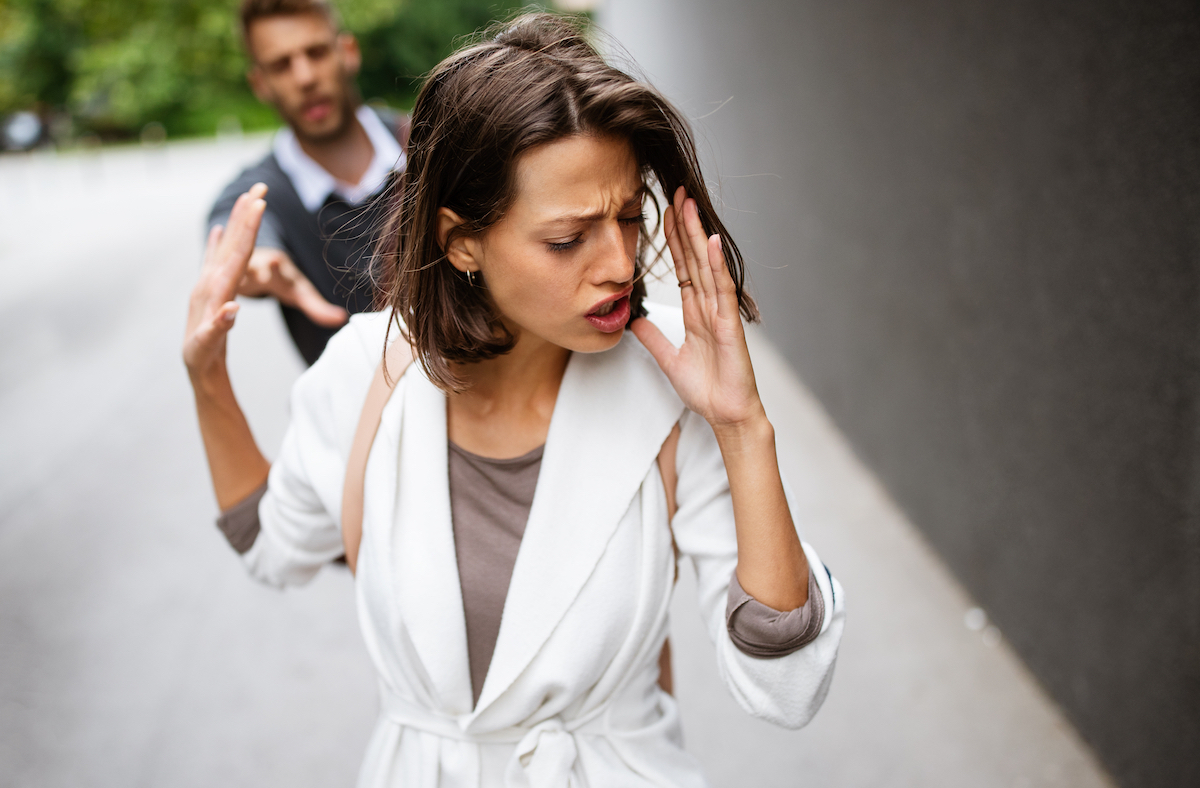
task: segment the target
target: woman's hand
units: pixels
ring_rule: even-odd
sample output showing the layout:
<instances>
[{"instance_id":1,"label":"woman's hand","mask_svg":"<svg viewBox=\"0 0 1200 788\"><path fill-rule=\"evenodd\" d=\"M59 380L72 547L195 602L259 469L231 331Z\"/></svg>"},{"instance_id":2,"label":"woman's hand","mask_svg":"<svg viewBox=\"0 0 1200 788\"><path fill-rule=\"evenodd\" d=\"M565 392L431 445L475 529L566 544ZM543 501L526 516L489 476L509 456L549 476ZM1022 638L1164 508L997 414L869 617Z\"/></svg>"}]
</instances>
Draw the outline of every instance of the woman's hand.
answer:
<instances>
[{"instance_id":1,"label":"woman's hand","mask_svg":"<svg viewBox=\"0 0 1200 788\"><path fill-rule=\"evenodd\" d=\"M251 431L234 395L225 364L226 337L237 312L236 291L248 265L265 206L266 185L259 183L240 196L234 206L226 229L216 227L210 232L200 276L191 296L182 354L192 382L201 434L205 447L218 505L223 512L243 500L266 481L270 465L257 447Z\"/></svg>"},{"instance_id":2,"label":"woman's hand","mask_svg":"<svg viewBox=\"0 0 1200 788\"><path fill-rule=\"evenodd\" d=\"M654 324L643 318L634 322L630 328L654 357L687 407L705 418L717 433L741 431L766 418L757 390L740 314L735 285L726 265L719 235L705 237L694 200L680 186L664 215L664 230L681 290L685 337L682 347L676 349Z\"/></svg>"},{"instance_id":3,"label":"woman's hand","mask_svg":"<svg viewBox=\"0 0 1200 788\"><path fill-rule=\"evenodd\" d=\"M238 198L232 210L227 228L214 227L209 235L200 277L191 294L183 350L183 357L194 384L216 371L224 371L226 336L232 326L238 307L234 299L250 260L266 203L263 198L268 188L260 182Z\"/></svg>"},{"instance_id":4,"label":"woman's hand","mask_svg":"<svg viewBox=\"0 0 1200 788\"><path fill-rule=\"evenodd\" d=\"M709 421L719 445L729 479L738 544L737 576L743 589L757 600L778 611L789 611L804 605L808 597L809 567L793 523L780 477L772 428L759 397L741 320L735 285L725 263L720 236L705 237L695 203L680 187L664 217L664 229L682 292L685 341L677 350L653 323L641 318L630 327L660 365L686 406Z\"/></svg>"}]
</instances>

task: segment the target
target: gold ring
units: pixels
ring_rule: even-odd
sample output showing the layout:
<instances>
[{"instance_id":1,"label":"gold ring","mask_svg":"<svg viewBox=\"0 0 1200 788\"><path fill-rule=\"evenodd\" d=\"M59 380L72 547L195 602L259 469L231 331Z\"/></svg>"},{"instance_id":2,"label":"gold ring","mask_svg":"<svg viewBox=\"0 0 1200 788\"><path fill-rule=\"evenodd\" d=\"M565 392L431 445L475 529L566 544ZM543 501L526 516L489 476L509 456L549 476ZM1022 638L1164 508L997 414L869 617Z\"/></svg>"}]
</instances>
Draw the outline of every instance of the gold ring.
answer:
<instances>
[{"instance_id":1,"label":"gold ring","mask_svg":"<svg viewBox=\"0 0 1200 788\"><path fill-rule=\"evenodd\" d=\"M693 284L691 279L689 279L678 283L679 288L683 289L682 288L690 286Z\"/></svg>"}]
</instances>

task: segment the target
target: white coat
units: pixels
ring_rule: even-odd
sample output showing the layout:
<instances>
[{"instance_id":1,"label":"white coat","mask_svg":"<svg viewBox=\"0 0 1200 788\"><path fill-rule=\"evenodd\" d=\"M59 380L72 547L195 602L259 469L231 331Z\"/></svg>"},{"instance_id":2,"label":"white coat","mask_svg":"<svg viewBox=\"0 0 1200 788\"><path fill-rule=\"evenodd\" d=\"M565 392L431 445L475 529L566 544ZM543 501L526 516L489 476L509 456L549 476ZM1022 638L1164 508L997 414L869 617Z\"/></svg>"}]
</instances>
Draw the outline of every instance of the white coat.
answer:
<instances>
[{"instance_id":1,"label":"white coat","mask_svg":"<svg viewBox=\"0 0 1200 788\"><path fill-rule=\"evenodd\" d=\"M724 683L747 713L787 727L802 727L820 707L831 678L844 619L843 592L808 544L804 547L826 609L820 636L788 656L764 660L741 653L728 636L724 615L728 584L736 563L736 539L727 476L712 430L703 419L686 410L648 351L627 331L617 346L600 354L573 354L566 369L551 422L532 507L511 579L495 650L478 704L473 709L465 626L450 513L445 396L413 364L400 380L386 407L366 468L363 531L355 588L361 628L379 678L382 710L358 778L362 788L705 786L697 761L683 751L675 702L656 683L676 567L672 531L681 556L695 564L700 605ZM244 558L255 577L275 585L305 582L343 549L338 520L347 458L366 391L382 355L387 315L355 315L293 389L292 421L260 507L261 533ZM682 425L677 455L677 513L671 526L656 456L676 421ZM678 346L684 336L680 311L659 305L650 316Z\"/></svg>"}]
</instances>

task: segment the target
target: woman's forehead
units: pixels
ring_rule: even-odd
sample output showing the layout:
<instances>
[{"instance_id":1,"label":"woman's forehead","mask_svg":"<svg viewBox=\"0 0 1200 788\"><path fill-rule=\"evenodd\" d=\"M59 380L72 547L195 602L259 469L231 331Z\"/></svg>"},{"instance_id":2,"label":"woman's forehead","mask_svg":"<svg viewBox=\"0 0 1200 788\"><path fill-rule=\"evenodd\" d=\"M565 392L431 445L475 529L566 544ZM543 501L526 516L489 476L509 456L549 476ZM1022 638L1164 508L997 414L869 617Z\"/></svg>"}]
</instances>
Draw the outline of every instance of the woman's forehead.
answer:
<instances>
[{"instance_id":1,"label":"woman's forehead","mask_svg":"<svg viewBox=\"0 0 1200 788\"><path fill-rule=\"evenodd\" d=\"M519 212L523 218L539 222L580 220L620 210L632 201L640 201L643 189L640 169L630 144L625 138L611 136L576 135L534 147L523 154L517 163L516 180L517 190L511 212Z\"/></svg>"}]
</instances>

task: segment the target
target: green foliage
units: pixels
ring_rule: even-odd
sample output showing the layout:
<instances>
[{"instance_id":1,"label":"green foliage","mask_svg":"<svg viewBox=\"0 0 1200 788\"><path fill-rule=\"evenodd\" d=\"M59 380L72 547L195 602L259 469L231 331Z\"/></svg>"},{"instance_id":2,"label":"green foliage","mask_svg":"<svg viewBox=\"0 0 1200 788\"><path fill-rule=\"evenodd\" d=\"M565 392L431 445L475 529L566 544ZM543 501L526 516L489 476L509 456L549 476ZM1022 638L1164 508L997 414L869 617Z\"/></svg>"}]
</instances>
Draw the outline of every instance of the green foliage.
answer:
<instances>
[{"instance_id":1,"label":"green foliage","mask_svg":"<svg viewBox=\"0 0 1200 788\"><path fill-rule=\"evenodd\" d=\"M237 32L237 0L0 0L0 116L20 109L34 109L44 116L69 117L72 123L58 126L114 138L134 136L149 122L162 123L170 136L212 133L223 119L234 117L247 129L269 127L278 123L272 111L256 102L245 82L246 61ZM365 57L360 82L363 96L401 106L410 105L420 77L454 49L455 41L524 4L509 0L342 0L336 4L345 27L358 36Z\"/></svg>"},{"instance_id":2,"label":"green foliage","mask_svg":"<svg viewBox=\"0 0 1200 788\"><path fill-rule=\"evenodd\" d=\"M401 6L390 24L356 30L363 53L363 66L359 81L364 97L378 97L407 106L411 105L423 75L454 50L462 38L486 26L493 20L505 18L529 3L510 0L445 0L437 2L411 0Z\"/></svg>"}]
</instances>

